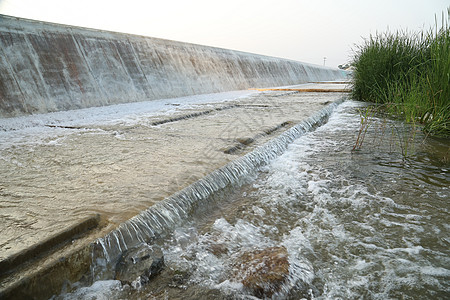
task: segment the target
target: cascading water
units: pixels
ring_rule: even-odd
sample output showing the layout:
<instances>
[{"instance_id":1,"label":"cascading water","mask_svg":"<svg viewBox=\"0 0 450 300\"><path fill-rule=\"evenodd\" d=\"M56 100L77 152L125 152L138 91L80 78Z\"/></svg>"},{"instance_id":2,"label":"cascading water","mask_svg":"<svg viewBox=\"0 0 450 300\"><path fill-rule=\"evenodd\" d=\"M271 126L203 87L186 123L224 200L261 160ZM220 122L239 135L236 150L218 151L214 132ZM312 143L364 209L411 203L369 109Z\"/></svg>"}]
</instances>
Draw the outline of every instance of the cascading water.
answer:
<instances>
[{"instance_id":1,"label":"cascading water","mask_svg":"<svg viewBox=\"0 0 450 300\"><path fill-rule=\"evenodd\" d=\"M197 202L228 186L236 185L247 176L255 173L258 169L283 152L291 142L306 132L311 130L324 123L331 113L345 99L342 99L331 104L306 120L289 129L278 137L244 156L209 174L205 177L163 201L156 204L119 226L118 228L96 242L94 247L101 251L106 263L115 263L123 251L141 242L150 241L184 221L192 212Z\"/></svg>"},{"instance_id":2,"label":"cascading water","mask_svg":"<svg viewBox=\"0 0 450 300\"><path fill-rule=\"evenodd\" d=\"M361 122L357 109L365 104L347 101L336 108L328 123L312 132L306 132L322 122L337 104L328 107L306 123L298 125L271 142L217 171L161 203L145 211L98 241L98 262L113 264L121 251L151 237L163 249L166 265L164 271L146 285L136 289L111 279L107 273L97 272L97 280L92 286L81 288L70 294L60 295L61 299L82 299L92 295L121 299L255 299L255 295L262 298L285 299L445 299L450 291L448 220L446 201L449 197L448 141L423 140L419 133L407 146L403 135L410 133L410 129L394 121L374 119L360 151L352 151ZM288 258L288 272L277 283L256 288L251 280L262 264L252 264L252 259L262 257L261 253L276 253L268 259ZM405 157L404 150L406 146L415 153ZM264 280L273 282L276 278L268 276ZM443 149L443 153L436 153L437 149Z\"/></svg>"}]
</instances>

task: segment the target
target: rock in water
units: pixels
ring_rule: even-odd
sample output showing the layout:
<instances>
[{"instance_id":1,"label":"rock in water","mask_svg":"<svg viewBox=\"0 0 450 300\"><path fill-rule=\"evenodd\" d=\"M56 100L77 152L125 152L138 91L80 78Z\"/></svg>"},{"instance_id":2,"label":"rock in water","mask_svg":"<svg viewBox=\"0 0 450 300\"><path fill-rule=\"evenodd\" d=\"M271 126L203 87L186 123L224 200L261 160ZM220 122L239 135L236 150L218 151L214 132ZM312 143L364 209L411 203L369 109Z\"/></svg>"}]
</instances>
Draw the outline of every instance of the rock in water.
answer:
<instances>
[{"instance_id":1,"label":"rock in water","mask_svg":"<svg viewBox=\"0 0 450 300\"><path fill-rule=\"evenodd\" d=\"M135 247L129 249L122 254L116 266L115 279L119 280L124 284L130 284L139 277L142 285L147 282L161 271L164 265L164 257L161 249L155 245L151 246L145 243L143 243Z\"/></svg>"},{"instance_id":2,"label":"rock in water","mask_svg":"<svg viewBox=\"0 0 450 300\"><path fill-rule=\"evenodd\" d=\"M280 291L283 284L286 280L289 274L289 267L288 254L285 247L272 247L261 250L248 251L243 253L236 265L237 273L237 277L241 279L242 284L256 296L261 298L270 297L275 293Z\"/></svg>"}]
</instances>

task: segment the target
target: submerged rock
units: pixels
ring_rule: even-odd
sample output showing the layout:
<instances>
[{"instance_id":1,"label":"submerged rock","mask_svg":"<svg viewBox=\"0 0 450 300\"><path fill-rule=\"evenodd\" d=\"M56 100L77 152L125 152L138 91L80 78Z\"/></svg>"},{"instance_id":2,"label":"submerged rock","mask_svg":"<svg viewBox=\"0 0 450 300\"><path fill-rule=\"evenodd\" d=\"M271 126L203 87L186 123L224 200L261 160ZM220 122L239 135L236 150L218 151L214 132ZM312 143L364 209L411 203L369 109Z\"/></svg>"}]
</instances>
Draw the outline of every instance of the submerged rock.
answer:
<instances>
[{"instance_id":1,"label":"submerged rock","mask_svg":"<svg viewBox=\"0 0 450 300\"><path fill-rule=\"evenodd\" d=\"M247 251L241 255L238 262L235 266L237 272L236 276L240 279L245 288L249 289L254 295L261 298L270 297L275 293L280 291L283 284L289 276L289 267L288 254L285 247L271 247L261 250Z\"/></svg>"},{"instance_id":2,"label":"submerged rock","mask_svg":"<svg viewBox=\"0 0 450 300\"><path fill-rule=\"evenodd\" d=\"M143 284L149 281L153 277L160 273L164 265L164 257L161 249L155 245L151 246L145 243L143 243L135 247L129 249L122 254L116 266L115 279L119 280L124 284L130 284L140 277L140 283Z\"/></svg>"}]
</instances>

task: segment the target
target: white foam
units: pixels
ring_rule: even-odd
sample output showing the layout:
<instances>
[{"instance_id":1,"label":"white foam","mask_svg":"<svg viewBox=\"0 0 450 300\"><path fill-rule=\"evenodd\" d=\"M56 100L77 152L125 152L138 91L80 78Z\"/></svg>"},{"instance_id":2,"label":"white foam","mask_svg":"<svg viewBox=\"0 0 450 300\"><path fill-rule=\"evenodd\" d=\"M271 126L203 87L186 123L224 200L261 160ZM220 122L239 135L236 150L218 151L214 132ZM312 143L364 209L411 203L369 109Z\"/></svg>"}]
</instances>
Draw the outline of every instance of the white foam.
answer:
<instances>
[{"instance_id":1,"label":"white foam","mask_svg":"<svg viewBox=\"0 0 450 300\"><path fill-rule=\"evenodd\" d=\"M116 299L118 298L118 294L122 289L122 283L118 280L104 280L102 281L95 281L91 286L78 288L75 292L71 293L64 294L59 296L58 299L67 300L77 300L92 299L103 300Z\"/></svg>"}]
</instances>

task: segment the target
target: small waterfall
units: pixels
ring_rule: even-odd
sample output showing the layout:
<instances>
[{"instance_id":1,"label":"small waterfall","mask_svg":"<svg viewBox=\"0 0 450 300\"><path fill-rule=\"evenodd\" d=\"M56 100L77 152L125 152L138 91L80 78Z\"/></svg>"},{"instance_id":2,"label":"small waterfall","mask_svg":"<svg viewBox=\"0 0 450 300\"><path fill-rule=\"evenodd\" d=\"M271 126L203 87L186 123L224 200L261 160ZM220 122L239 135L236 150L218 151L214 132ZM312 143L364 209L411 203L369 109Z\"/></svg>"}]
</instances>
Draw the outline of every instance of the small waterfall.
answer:
<instances>
[{"instance_id":1,"label":"small waterfall","mask_svg":"<svg viewBox=\"0 0 450 300\"><path fill-rule=\"evenodd\" d=\"M345 97L330 104L306 120L292 127L277 137L247 154L214 171L203 178L162 201L150 207L122 224L103 238L99 238L94 244L93 260L100 258L101 262L111 265L115 263L123 251L142 242L149 242L172 229L188 218L200 201L223 189L241 183L243 179L252 174L271 160L282 154L287 148L289 144L306 132L311 131L326 122L332 111L340 104L345 101Z\"/></svg>"}]
</instances>

